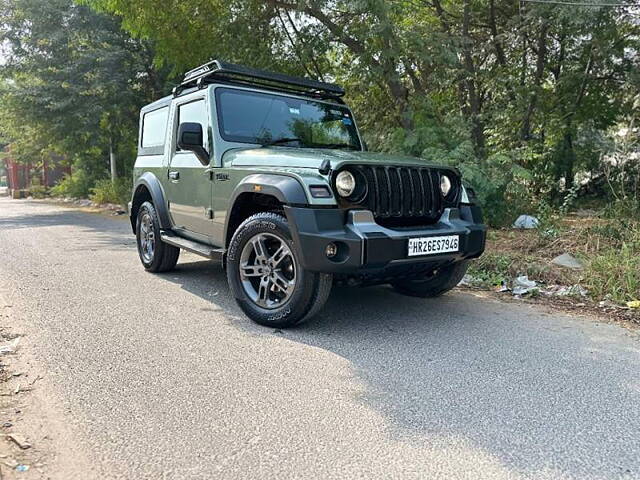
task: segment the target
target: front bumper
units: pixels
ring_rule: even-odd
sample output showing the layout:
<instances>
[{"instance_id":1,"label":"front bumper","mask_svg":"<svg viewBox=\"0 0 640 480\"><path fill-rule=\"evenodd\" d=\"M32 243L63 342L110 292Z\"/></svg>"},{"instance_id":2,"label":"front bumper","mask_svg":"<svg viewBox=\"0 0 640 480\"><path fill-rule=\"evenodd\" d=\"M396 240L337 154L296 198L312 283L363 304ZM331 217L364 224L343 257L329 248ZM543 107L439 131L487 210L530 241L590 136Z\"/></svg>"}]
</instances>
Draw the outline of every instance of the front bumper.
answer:
<instances>
[{"instance_id":1,"label":"front bumper","mask_svg":"<svg viewBox=\"0 0 640 480\"><path fill-rule=\"evenodd\" d=\"M384 272L394 275L403 275L408 271L426 270L463 260L479 257L484 252L487 228L482 222L481 210L478 206L464 205L459 208L447 208L436 224L408 229L390 229L377 224L371 212L366 210L350 210L285 207L294 242L300 246L301 262L304 268L311 271L338 274L353 275L357 274L374 275ZM411 257L407 257L409 238L439 236L444 235L460 235L459 252ZM332 260L326 256L325 249L332 242L338 245L338 254Z\"/></svg>"}]
</instances>

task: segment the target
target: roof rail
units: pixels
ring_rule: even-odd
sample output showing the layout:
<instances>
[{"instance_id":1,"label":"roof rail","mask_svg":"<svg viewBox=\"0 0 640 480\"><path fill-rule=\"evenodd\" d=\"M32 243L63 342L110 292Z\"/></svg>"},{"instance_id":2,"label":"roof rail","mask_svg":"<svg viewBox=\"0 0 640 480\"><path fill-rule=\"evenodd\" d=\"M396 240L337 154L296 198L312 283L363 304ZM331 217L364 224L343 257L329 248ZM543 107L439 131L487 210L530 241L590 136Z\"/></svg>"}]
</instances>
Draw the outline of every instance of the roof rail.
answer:
<instances>
[{"instance_id":1,"label":"roof rail","mask_svg":"<svg viewBox=\"0 0 640 480\"><path fill-rule=\"evenodd\" d=\"M227 81L233 83L241 83L253 85L315 97L326 98L341 98L345 93L344 89L338 85L314 80L261 70L217 60L213 60L187 72L181 84L173 89L174 98L179 95L187 88L201 88L208 83L218 80Z\"/></svg>"}]
</instances>

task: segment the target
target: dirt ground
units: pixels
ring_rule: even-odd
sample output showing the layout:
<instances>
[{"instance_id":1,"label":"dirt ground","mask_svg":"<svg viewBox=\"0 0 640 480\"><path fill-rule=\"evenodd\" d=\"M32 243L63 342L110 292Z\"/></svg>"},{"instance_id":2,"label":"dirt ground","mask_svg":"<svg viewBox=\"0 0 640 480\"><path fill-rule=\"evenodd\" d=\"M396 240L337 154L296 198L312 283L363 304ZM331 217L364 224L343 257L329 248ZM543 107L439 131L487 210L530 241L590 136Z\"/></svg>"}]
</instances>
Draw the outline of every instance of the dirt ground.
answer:
<instances>
[{"instance_id":1,"label":"dirt ground","mask_svg":"<svg viewBox=\"0 0 640 480\"><path fill-rule=\"evenodd\" d=\"M0 282L0 353L0 375L0 480L22 479L29 480L49 480L53 471L59 477L60 472L68 472L68 478L83 478L81 473L87 466L83 457L75 450L73 437L68 428L64 413L50 392L44 368L34 359L30 335L26 332L17 330L13 306L6 291L2 291L2 282Z\"/></svg>"}]
</instances>

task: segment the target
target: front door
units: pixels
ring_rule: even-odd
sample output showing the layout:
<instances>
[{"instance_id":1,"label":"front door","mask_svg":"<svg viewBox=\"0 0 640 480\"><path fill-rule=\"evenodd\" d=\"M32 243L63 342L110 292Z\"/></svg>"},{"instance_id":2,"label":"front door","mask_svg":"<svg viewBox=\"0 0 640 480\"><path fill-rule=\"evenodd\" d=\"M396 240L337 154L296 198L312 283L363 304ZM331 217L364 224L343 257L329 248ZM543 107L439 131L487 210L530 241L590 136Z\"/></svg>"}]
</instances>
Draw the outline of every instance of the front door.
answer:
<instances>
[{"instance_id":1,"label":"front door","mask_svg":"<svg viewBox=\"0 0 640 480\"><path fill-rule=\"evenodd\" d=\"M193 152L180 150L174 140L173 145L174 151L169 165L167 186L169 203L169 211L176 229L182 230L186 233L193 233L211 238L213 225L212 218L212 182L209 175L208 166L203 166ZM185 122L193 122L202 124L203 134L203 144L207 152L211 153L211 142L209 136L209 117L206 97L191 97L176 106L173 137L175 138L179 124Z\"/></svg>"}]
</instances>

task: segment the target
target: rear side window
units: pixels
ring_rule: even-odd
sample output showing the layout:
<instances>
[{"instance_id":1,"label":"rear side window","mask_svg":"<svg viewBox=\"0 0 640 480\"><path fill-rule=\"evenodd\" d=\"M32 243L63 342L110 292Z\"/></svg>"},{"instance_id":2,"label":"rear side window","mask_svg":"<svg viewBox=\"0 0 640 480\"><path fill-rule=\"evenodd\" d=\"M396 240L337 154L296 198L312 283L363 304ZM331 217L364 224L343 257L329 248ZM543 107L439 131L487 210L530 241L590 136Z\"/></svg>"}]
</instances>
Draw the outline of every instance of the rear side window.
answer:
<instances>
[{"instance_id":1,"label":"rear side window","mask_svg":"<svg viewBox=\"0 0 640 480\"><path fill-rule=\"evenodd\" d=\"M163 146L165 141L168 115L168 107L164 107L147 113L143 117L143 124L141 146L145 148Z\"/></svg>"}]
</instances>

